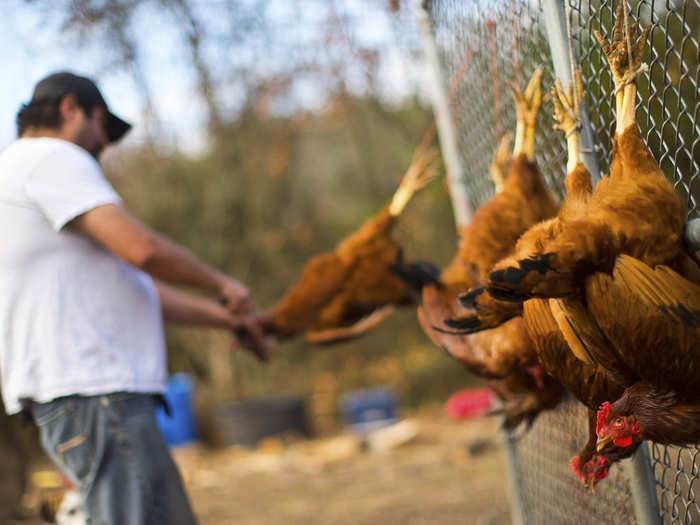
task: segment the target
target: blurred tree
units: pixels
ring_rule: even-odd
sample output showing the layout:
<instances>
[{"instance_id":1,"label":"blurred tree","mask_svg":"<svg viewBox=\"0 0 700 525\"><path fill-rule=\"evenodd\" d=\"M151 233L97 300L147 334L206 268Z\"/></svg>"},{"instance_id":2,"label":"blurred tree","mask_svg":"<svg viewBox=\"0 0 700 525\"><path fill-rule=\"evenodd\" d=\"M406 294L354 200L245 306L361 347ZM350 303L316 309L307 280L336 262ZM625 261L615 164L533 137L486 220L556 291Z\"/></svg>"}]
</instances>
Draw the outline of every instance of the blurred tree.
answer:
<instances>
[{"instance_id":1,"label":"blurred tree","mask_svg":"<svg viewBox=\"0 0 700 525\"><path fill-rule=\"evenodd\" d=\"M113 181L131 209L155 227L181 241L205 259L249 283L261 307L270 307L297 275L306 260L313 254L331 249L337 241L387 202L430 120L430 113L414 100L395 110L386 108L375 99L359 99L340 93L322 114L303 112L283 118L273 118L258 111L259 105L252 101L237 121L223 128L208 154L198 159L175 155L155 155L152 149L127 153L127 158L113 159L106 165ZM345 344L340 349L308 352L301 343L284 344L276 361L263 369L244 358L236 359L238 383L225 395L249 395L284 390L303 390L313 383L314 371L344 371L338 379L339 386L356 387L387 380L403 384L402 390L416 402L413 381L425 383L423 394L428 394L426 371L403 365L403 347L413 347L413 361L465 380L464 372L429 345L416 325L413 311L400 316L402 324L393 323L368 338ZM410 256L429 258L443 265L453 254L455 234L448 198L438 182L413 201L398 228ZM216 346L218 352L225 352L226 339L185 330L170 331L171 364L175 368L192 370L191 356L202 347ZM396 355L396 366L390 369L402 371L391 378L364 373L372 367L371 356ZM362 152L348 146L355 125L368 137ZM343 377L349 352L362 354L360 367ZM366 174L358 157L360 153L370 160L378 176ZM441 394L456 383L447 381L440 389ZM425 352L424 360L414 358L416 353Z\"/></svg>"},{"instance_id":2,"label":"blurred tree","mask_svg":"<svg viewBox=\"0 0 700 525\"><path fill-rule=\"evenodd\" d=\"M146 222L177 239L206 260L249 283L261 308L272 306L310 256L330 248L388 201L432 117L416 96L397 98L399 93L415 91L411 78L392 79L388 86L383 68L389 63L398 25L380 18L400 6L384 2L369 2L360 9L351 2L316 0L25 0L27 5L48 10L47 23L56 19L75 47L96 43L110 59L105 69L120 68L131 73L141 93L145 115L150 115L153 140L143 147L122 148L105 158L106 171L130 208ZM336 396L344 389L390 382L414 405L426 397L441 400L468 379L464 371L433 347L417 326L414 312L403 312L376 333L328 351L308 351L301 341L284 345L271 365L262 367L244 355L233 354L227 388L218 397L239 397L284 392L333 392L324 411L333 411ZM138 30L156 23L170 27L174 38L158 45L178 46L195 79L196 94L185 105L201 100L206 108L209 138L207 151L194 159L159 144L159 127L147 63L149 36ZM446 263L457 246L448 197L438 181L413 201L398 228L409 255ZM172 369L193 371L205 381L220 379L229 337L193 330L168 330ZM412 60L419 42L410 38L412 28L403 28L404 66ZM403 71L393 64L393 74ZM242 98L230 95L242 91Z\"/></svg>"},{"instance_id":3,"label":"blurred tree","mask_svg":"<svg viewBox=\"0 0 700 525\"><path fill-rule=\"evenodd\" d=\"M106 56L101 71L123 70L130 73L141 94L144 112L149 118L151 134L161 134L153 91L153 47L165 46L171 48L173 60L186 65L193 78L199 101L204 103L207 124L213 135L243 110L251 99L261 102L258 92L261 88L266 90L265 103L272 113L292 114L301 106L320 108L331 94L346 91L356 96L371 92L392 98L399 85L404 94L416 90L417 80L408 78L393 82L394 86L385 86L380 82L382 66L401 67L408 71L407 65L412 59L396 62L396 53L408 56L419 48L418 38L401 40L404 49L398 50L390 25L391 6L382 2L370 2L365 6L346 1L306 0L107 0L24 0L25 4L36 9L45 19L40 31L54 28L71 38L66 50L83 48L94 44ZM177 65L157 63L160 76ZM155 43L151 28L157 28L161 40ZM407 34L415 33L415 28L409 25L403 28Z\"/></svg>"}]
</instances>

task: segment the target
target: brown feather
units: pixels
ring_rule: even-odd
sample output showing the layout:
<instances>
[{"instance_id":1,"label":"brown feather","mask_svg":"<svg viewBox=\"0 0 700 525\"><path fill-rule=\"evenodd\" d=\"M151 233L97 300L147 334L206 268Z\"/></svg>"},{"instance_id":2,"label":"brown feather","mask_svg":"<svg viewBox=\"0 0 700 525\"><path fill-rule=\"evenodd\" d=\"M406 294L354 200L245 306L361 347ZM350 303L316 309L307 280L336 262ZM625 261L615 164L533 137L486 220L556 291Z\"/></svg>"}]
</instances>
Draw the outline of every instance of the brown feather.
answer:
<instances>
[{"instance_id":1,"label":"brown feather","mask_svg":"<svg viewBox=\"0 0 700 525\"><path fill-rule=\"evenodd\" d=\"M566 224L555 238L526 253L519 252L519 262L504 268L500 263L495 269L504 272L492 274L489 288L505 290L516 294L543 297L560 297L573 294L582 287L587 276L598 271L610 272L618 254L622 253L630 255L652 265L669 264L678 271L686 271L680 261L686 256L681 242L685 213L684 208L675 191L651 155L636 126L632 126L615 138L613 152L614 161L611 176L600 180L585 209L585 215ZM546 264L534 271L527 272L523 269L529 259L538 254L549 254ZM501 278L507 268L511 268L510 280Z\"/></svg>"},{"instance_id":2,"label":"brown feather","mask_svg":"<svg viewBox=\"0 0 700 525\"><path fill-rule=\"evenodd\" d=\"M315 331L349 327L377 309L389 304L413 304L413 297L407 285L393 273L392 266L399 262L401 247L391 234L396 218L385 207L380 213L369 219L359 228L340 243L335 251L315 256L305 266L300 277L271 310L266 326L267 331L280 337L289 337L308 330ZM326 332L323 343L331 342ZM369 323L365 325L368 330L377 325ZM354 336L360 335L356 326ZM340 340L345 339L338 331Z\"/></svg>"},{"instance_id":3,"label":"brown feather","mask_svg":"<svg viewBox=\"0 0 700 525\"><path fill-rule=\"evenodd\" d=\"M467 336L445 333L434 328L446 328L443 320L457 318L468 313L456 300L458 293L478 284L485 278L491 266L512 249L519 235L534 223L551 217L557 210L556 200L546 188L536 166L520 154L513 161L503 189L478 209L471 223L461 229L458 253L441 275L441 281L446 287L442 290L432 287L424 287L422 304L419 310L419 319L424 330L431 340L475 374L488 379L488 383L504 402L505 428L513 428L523 421L531 422L540 411L555 406L564 394L561 387L546 374L542 374L541 383L527 370L538 366L534 348L520 316L522 306L489 300L500 327Z\"/></svg>"},{"instance_id":4,"label":"brown feather","mask_svg":"<svg viewBox=\"0 0 700 525\"><path fill-rule=\"evenodd\" d=\"M599 365L592 365L585 363L576 357L570 350L566 340L555 320L547 300L539 299L532 299L524 303L524 319L529 334L535 345L538 359L544 370L590 409L596 410L605 401L618 398L624 392L624 386L615 381L609 372Z\"/></svg>"},{"instance_id":5,"label":"brown feather","mask_svg":"<svg viewBox=\"0 0 700 525\"><path fill-rule=\"evenodd\" d=\"M700 399L700 287L684 279L668 267L661 266L654 269L639 261L627 256L619 256L612 276L605 274L596 274L589 281L586 288L586 295L589 309L628 367L641 378L662 389L675 391L682 397Z\"/></svg>"}]
</instances>

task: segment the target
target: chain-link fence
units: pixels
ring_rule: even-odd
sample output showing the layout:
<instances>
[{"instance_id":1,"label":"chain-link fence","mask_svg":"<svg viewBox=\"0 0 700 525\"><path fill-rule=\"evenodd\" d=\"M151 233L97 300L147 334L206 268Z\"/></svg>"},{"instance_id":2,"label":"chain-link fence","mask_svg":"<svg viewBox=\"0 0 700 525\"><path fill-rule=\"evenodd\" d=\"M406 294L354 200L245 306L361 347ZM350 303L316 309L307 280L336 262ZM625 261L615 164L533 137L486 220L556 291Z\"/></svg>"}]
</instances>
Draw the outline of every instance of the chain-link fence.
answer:
<instances>
[{"instance_id":1,"label":"chain-link fence","mask_svg":"<svg viewBox=\"0 0 700 525\"><path fill-rule=\"evenodd\" d=\"M536 421L532 429L519 439L515 438L511 440L516 449L516 472L524 516L523 522L527 524L550 524L613 523L622 525L636 523L629 480L626 471L618 466L610 468L610 474L598 487L596 492L585 490L580 482L569 470L569 460L578 453L586 442L588 434L587 421L587 409L575 399L570 399L553 411L542 414Z\"/></svg>"},{"instance_id":2,"label":"chain-link fence","mask_svg":"<svg viewBox=\"0 0 700 525\"><path fill-rule=\"evenodd\" d=\"M687 448L669 447L651 443L650 445L652 465L657 486L657 490L660 509L665 523L680 524L695 524L700 523L700 503L696 498L696 488L700 490L700 448Z\"/></svg>"},{"instance_id":3,"label":"chain-link fence","mask_svg":"<svg viewBox=\"0 0 700 525\"><path fill-rule=\"evenodd\" d=\"M444 79L450 78L467 63L468 70L451 105L466 184L474 209L494 192L487 170L500 133L514 129L515 111L508 85L511 80L522 87L539 64L544 66L543 86L551 86L554 78L553 55L569 53L553 40L553 23L565 24L564 11L570 12L572 47L582 70L595 156L603 174L609 169L614 131L614 101L612 76L593 34L595 29L607 36L611 32L616 2L581 0L435 0L425 3L431 19ZM520 439L509 439L514 449L512 474L516 479L519 520L525 523L633 523L700 524L700 505L695 496L695 489L700 487L700 449L683 449L650 444L650 455L639 454L632 469L616 465L595 494L588 494L568 469L568 460L581 448L587 436L585 409L573 400L540 417L530 431ZM700 215L697 200L700 196L700 0L674 1L635 0L627 3L632 20L638 20L641 26L653 25L645 55L649 70L640 77L637 116L642 133L662 168L688 206L688 218ZM566 161L565 142L561 132L554 130L551 103L543 104L535 148L538 165L550 187L562 195ZM656 490L639 482L640 472L653 475Z\"/></svg>"}]
</instances>

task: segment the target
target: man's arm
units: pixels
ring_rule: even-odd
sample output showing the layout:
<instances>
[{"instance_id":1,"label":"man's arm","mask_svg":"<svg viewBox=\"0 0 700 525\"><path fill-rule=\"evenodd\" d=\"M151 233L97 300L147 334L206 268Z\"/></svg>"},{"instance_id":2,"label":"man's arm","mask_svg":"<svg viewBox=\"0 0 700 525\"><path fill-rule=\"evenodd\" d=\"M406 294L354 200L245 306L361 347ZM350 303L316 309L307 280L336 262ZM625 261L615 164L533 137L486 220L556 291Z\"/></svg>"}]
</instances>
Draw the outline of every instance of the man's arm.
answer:
<instances>
[{"instance_id":1,"label":"man's arm","mask_svg":"<svg viewBox=\"0 0 700 525\"><path fill-rule=\"evenodd\" d=\"M159 296L164 320L178 323L198 326L217 327L226 328L234 332L239 343L255 354L260 360L268 360L268 346L261 328L258 316L254 314L235 315L226 308L216 301L183 293L177 289L155 279L154 283Z\"/></svg>"},{"instance_id":2,"label":"man's arm","mask_svg":"<svg viewBox=\"0 0 700 525\"><path fill-rule=\"evenodd\" d=\"M235 316L225 307L216 301L206 298L183 293L176 288L168 285L157 279L153 279L161 304L163 319L168 322L201 326L217 327L235 329L241 325L239 319Z\"/></svg>"},{"instance_id":3,"label":"man's arm","mask_svg":"<svg viewBox=\"0 0 700 525\"><path fill-rule=\"evenodd\" d=\"M97 207L77 217L68 223L67 227L91 238L122 259L148 273L155 278L175 284L188 285L221 297L231 311L247 312L253 310L249 290L243 284L218 271L200 260L189 251L162 235L149 228L132 216L121 206L114 204L106 204Z\"/></svg>"}]
</instances>

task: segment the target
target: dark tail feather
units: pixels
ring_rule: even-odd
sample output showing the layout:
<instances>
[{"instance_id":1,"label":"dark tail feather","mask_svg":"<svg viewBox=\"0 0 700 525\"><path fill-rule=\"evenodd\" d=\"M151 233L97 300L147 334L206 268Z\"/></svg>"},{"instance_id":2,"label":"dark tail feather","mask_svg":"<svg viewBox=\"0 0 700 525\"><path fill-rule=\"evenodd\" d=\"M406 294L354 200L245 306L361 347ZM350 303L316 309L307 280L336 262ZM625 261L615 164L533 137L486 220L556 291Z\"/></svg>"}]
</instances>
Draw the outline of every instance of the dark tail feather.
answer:
<instances>
[{"instance_id":1,"label":"dark tail feather","mask_svg":"<svg viewBox=\"0 0 700 525\"><path fill-rule=\"evenodd\" d=\"M432 263L427 261L404 262L403 252L399 251L396 263L390 266L390 271L393 273L407 285L411 291L418 294L425 286L433 285L442 290L444 286L440 280L440 269Z\"/></svg>"},{"instance_id":2,"label":"dark tail feather","mask_svg":"<svg viewBox=\"0 0 700 525\"><path fill-rule=\"evenodd\" d=\"M486 291L485 286L481 286L475 287L470 290L466 293L459 295L459 301L464 307L474 309L478 309L477 299L480 295Z\"/></svg>"},{"instance_id":3,"label":"dark tail feather","mask_svg":"<svg viewBox=\"0 0 700 525\"><path fill-rule=\"evenodd\" d=\"M499 301L511 303L522 303L531 298L526 295L513 292L508 290L504 290L497 288L488 288L489 294L495 299Z\"/></svg>"},{"instance_id":4,"label":"dark tail feather","mask_svg":"<svg viewBox=\"0 0 700 525\"><path fill-rule=\"evenodd\" d=\"M510 267L503 269L494 271L489 274L489 280L488 291L494 298L502 301L513 302L523 302L529 298L528 293L531 288L531 284L524 282L530 277L535 277L538 282L537 276L544 276L548 271L552 270L551 259L554 254L549 253L532 257L518 261L518 267Z\"/></svg>"},{"instance_id":5,"label":"dark tail feather","mask_svg":"<svg viewBox=\"0 0 700 525\"><path fill-rule=\"evenodd\" d=\"M472 316L444 320L445 325L459 331L451 333L462 335L466 335L478 332L482 324L481 320L476 315ZM439 328L435 327L438 331Z\"/></svg>"},{"instance_id":6,"label":"dark tail feather","mask_svg":"<svg viewBox=\"0 0 700 525\"><path fill-rule=\"evenodd\" d=\"M507 404L499 407L490 409L485 415L488 417L497 416L502 416L501 428L507 432L511 433L523 423L525 423L524 432L528 431L532 425L537 415L536 413L521 410L517 402L512 401Z\"/></svg>"}]
</instances>

